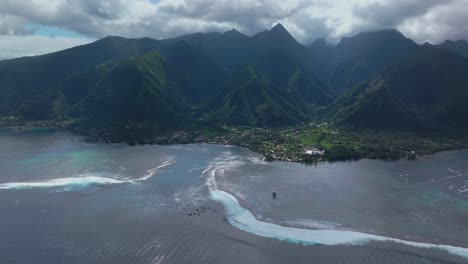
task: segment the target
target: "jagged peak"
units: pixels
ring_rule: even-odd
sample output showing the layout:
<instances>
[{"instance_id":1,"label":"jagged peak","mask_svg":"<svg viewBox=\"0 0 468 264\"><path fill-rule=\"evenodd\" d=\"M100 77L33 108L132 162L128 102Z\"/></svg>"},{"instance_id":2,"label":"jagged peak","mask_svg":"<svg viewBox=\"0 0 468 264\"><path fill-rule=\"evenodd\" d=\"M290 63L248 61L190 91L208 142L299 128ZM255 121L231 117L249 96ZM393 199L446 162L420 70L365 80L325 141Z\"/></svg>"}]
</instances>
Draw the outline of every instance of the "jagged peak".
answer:
<instances>
[{"instance_id":1,"label":"jagged peak","mask_svg":"<svg viewBox=\"0 0 468 264\"><path fill-rule=\"evenodd\" d=\"M234 28L228 31L224 32L224 35L231 36L237 36L245 38L247 38L247 36L243 34Z\"/></svg>"},{"instance_id":2,"label":"jagged peak","mask_svg":"<svg viewBox=\"0 0 468 264\"><path fill-rule=\"evenodd\" d=\"M237 30L234 28L228 31L224 32L224 34L243 34L241 33Z\"/></svg>"},{"instance_id":3,"label":"jagged peak","mask_svg":"<svg viewBox=\"0 0 468 264\"><path fill-rule=\"evenodd\" d=\"M279 23L275 25L269 32L279 36L283 36L288 38L292 40L294 40L294 42L298 42L295 39L285 27L280 23Z\"/></svg>"},{"instance_id":4,"label":"jagged peak","mask_svg":"<svg viewBox=\"0 0 468 264\"><path fill-rule=\"evenodd\" d=\"M285 32L289 33L285 27L280 23L277 23L276 25L272 27L270 31L275 32L273 31L281 32Z\"/></svg>"},{"instance_id":5,"label":"jagged peak","mask_svg":"<svg viewBox=\"0 0 468 264\"><path fill-rule=\"evenodd\" d=\"M425 42L420 46L425 47L432 47L432 44L426 41L427 42Z\"/></svg>"},{"instance_id":6,"label":"jagged peak","mask_svg":"<svg viewBox=\"0 0 468 264\"><path fill-rule=\"evenodd\" d=\"M298 44L296 40L287 30L282 24L279 23L269 30L267 30L256 34L251 38L258 39L262 39L266 38L272 42L271 38L273 38L275 42L276 41L293 43Z\"/></svg>"}]
</instances>

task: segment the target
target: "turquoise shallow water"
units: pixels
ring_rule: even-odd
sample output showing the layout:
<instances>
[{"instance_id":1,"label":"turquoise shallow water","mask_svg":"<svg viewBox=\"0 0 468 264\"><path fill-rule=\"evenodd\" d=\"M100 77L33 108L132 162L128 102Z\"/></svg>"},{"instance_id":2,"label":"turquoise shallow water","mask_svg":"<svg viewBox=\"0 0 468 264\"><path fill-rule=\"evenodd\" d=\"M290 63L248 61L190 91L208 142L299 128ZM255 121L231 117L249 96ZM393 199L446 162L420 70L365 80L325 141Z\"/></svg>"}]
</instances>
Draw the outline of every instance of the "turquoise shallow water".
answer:
<instances>
[{"instance_id":1,"label":"turquoise shallow water","mask_svg":"<svg viewBox=\"0 0 468 264\"><path fill-rule=\"evenodd\" d=\"M313 167L281 162L266 163L261 156L244 149L226 146L204 145L131 147L118 144L103 145L83 143L79 137L56 131L23 131L19 133L2 130L0 134L0 209L3 213L0 219L0 231L3 241L0 245L0 263L152 263L299 263L309 263L313 260L323 263L437 263L465 263L468 232L468 201L465 190L468 183L468 151L448 152L422 158L415 162L406 161L390 162L364 160L357 162L326 163ZM272 191L278 192L278 199L272 199Z\"/></svg>"}]
</instances>

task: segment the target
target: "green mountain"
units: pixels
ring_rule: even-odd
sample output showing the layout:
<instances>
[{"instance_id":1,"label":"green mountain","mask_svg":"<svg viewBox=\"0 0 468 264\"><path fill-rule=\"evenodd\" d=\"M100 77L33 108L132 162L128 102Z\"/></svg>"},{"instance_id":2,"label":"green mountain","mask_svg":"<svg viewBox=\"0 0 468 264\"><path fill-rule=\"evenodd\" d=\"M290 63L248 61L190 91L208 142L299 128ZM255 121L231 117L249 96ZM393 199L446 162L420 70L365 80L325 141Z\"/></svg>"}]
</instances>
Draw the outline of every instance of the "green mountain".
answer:
<instances>
[{"instance_id":1,"label":"green mountain","mask_svg":"<svg viewBox=\"0 0 468 264\"><path fill-rule=\"evenodd\" d=\"M258 126L277 126L297 123L304 119L304 114L293 106L293 103L286 101L277 91L273 89L270 81L252 66L248 65L238 72L234 77L227 89L204 107L205 119L212 122L224 124Z\"/></svg>"},{"instance_id":2,"label":"green mountain","mask_svg":"<svg viewBox=\"0 0 468 264\"><path fill-rule=\"evenodd\" d=\"M166 47L181 42L187 43L200 52L204 54L213 62L218 65L226 72L233 72L242 65L245 65L250 53L251 39L248 37L235 30L231 30L223 33L196 33L183 36L162 41Z\"/></svg>"},{"instance_id":3,"label":"green mountain","mask_svg":"<svg viewBox=\"0 0 468 264\"><path fill-rule=\"evenodd\" d=\"M228 78L227 73L202 50L184 40L180 40L165 46L160 49L161 54L167 63L169 78L176 82L181 91L190 104L197 105L210 99L214 94L218 94L225 86Z\"/></svg>"},{"instance_id":4,"label":"green mountain","mask_svg":"<svg viewBox=\"0 0 468 264\"><path fill-rule=\"evenodd\" d=\"M316 79L312 72L307 67L305 53L305 47L298 43L291 35L281 24L278 24L270 30L265 31L252 36L252 48L250 60L245 62L253 65L267 77L275 88L279 90L286 90L288 86L290 77L298 70L303 70L307 72L309 78Z\"/></svg>"},{"instance_id":5,"label":"green mountain","mask_svg":"<svg viewBox=\"0 0 468 264\"><path fill-rule=\"evenodd\" d=\"M460 40L454 41L448 40L442 43L443 44L436 45L437 47L442 48L453 51L465 57L468 57L468 42L465 40Z\"/></svg>"},{"instance_id":6,"label":"green mountain","mask_svg":"<svg viewBox=\"0 0 468 264\"><path fill-rule=\"evenodd\" d=\"M294 124L320 116L338 123L364 127L401 129L467 127L468 121L466 117L467 58L462 57L466 42L446 42L438 46L425 45L419 46L394 29L364 33L342 40L336 45L331 45L320 39L307 46L298 43L282 25L278 25L250 37L233 30L222 33L198 33L165 40L141 39L128 39L117 37L108 37L90 44L45 55L0 61L0 117L13 115L33 120L61 119L70 117L104 123L121 122L150 122L162 127L202 121L214 123L259 126L280 126Z\"/></svg>"},{"instance_id":7,"label":"green mountain","mask_svg":"<svg viewBox=\"0 0 468 264\"><path fill-rule=\"evenodd\" d=\"M317 79L321 81L324 85L328 85L330 81L331 74L332 74L336 65L335 60L335 56L336 46L328 43L322 39L317 39L312 43L306 46L305 51L306 64L308 69L313 72Z\"/></svg>"},{"instance_id":8,"label":"green mountain","mask_svg":"<svg viewBox=\"0 0 468 264\"><path fill-rule=\"evenodd\" d=\"M398 31L394 30L382 30L382 31L362 33L349 38L343 38L334 49L332 58L330 62L332 71L328 78L328 83L334 92L338 94L348 89L382 71L390 65L406 57L417 49L419 45L408 39Z\"/></svg>"},{"instance_id":9,"label":"green mountain","mask_svg":"<svg viewBox=\"0 0 468 264\"><path fill-rule=\"evenodd\" d=\"M407 58L394 65L372 79L360 84L343 95L329 108L325 117L341 124L349 124L360 127L406 129L420 129L443 130L468 126L468 77L467 73L468 65L468 59L451 52L429 46L423 46Z\"/></svg>"},{"instance_id":10,"label":"green mountain","mask_svg":"<svg viewBox=\"0 0 468 264\"><path fill-rule=\"evenodd\" d=\"M86 96L72 107L72 114L82 117L106 121L107 120L153 121L163 124L171 123L176 119L181 118L186 106L183 97L175 83L169 80L165 65L159 54L155 53L151 53L146 55L117 61L98 66L90 71L79 76L72 78L69 82L79 82L83 77L86 81L89 77L99 76L93 86L88 86L88 92ZM74 91L71 90L72 87L67 85L64 89L65 98Z\"/></svg>"},{"instance_id":11,"label":"green mountain","mask_svg":"<svg viewBox=\"0 0 468 264\"><path fill-rule=\"evenodd\" d=\"M0 115L12 115L16 114L19 107L24 101L39 96L39 94L52 88L65 79L75 74L107 61L146 53L155 50L158 45L158 41L147 38L141 39L128 39L117 37L108 37L90 44L81 46L65 50L40 56L28 57L0 61Z\"/></svg>"},{"instance_id":12,"label":"green mountain","mask_svg":"<svg viewBox=\"0 0 468 264\"><path fill-rule=\"evenodd\" d=\"M184 99L176 84L168 79L167 67L158 53L150 53L145 55L118 60L99 65L85 72L69 77L61 83L43 93L24 102L19 110L26 117L32 119L48 119L67 116L104 123L151 121L165 127L169 126L183 119L188 109Z\"/></svg>"},{"instance_id":13,"label":"green mountain","mask_svg":"<svg viewBox=\"0 0 468 264\"><path fill-rule=\"evenodd\" d=\"M333 97L329 93L328 89L319 81L315 79L310 79L307 75L304 70L297 69L293 74L288 80L287 91L286 91L289 98L293 101L297 103L302 103L306 105L319 106L324 106L328 105L333 102Z\"/></svg>"},{"instance_id":14,"label":"green mountain","mask_svg":"<svg viewBox=\"0 0 468 264\"><path fill-rule=\"evenodd\" d=\"M41 56L0 61L0 116L16 115L35 120L74 117L107 121L116 119L138 121L149 120L153 115L158 121L179 119L178 113L184 113L201 105L205 106L216 98L234 108L248 109L254 118L245 124L274 125L293 124L304 118L303 114L316 106L322 106L331 102L326 86L317 80L304 53L306 48L298 43L281 24L269 30L248 37L234 30L223 33L192 34L168 40L128 39L117 37L108 37L90 44ZM246 101L249 106L237 105L240 86L245 90L244 84L251 76L241 78L236 70L248 64L257 69L262 77L257 79L252 98ZM216 110L203 108L208 116ZM256 111L252 110L255 103L262 105ZM159 52L159 57L150 52ZM233 98L223 98L229 95Z\"/></svg>"},{"instance_id":15,"label":"green mountain","mask_svg":"<svg viewBox=\"0 0 468 264\"><path fill-rule=\"evenodd\" d=\"M162 41L167 48L183 41L201 54L203 54L206 61L216 65L222 70L228 79L240 68L248 64L252 65L266 76L272 83L275 89L287 91L289 79L296 71L301 70L306 74L308 78L318 83L314 68L308 66L312 64L306 54L306 48L295 40L291 35L280 23L273 27L273 28L248 37L235 30L228 31L224 33L198 33ZM165 56L165 52L161 53Z\"/></svg>"}]
</instances>

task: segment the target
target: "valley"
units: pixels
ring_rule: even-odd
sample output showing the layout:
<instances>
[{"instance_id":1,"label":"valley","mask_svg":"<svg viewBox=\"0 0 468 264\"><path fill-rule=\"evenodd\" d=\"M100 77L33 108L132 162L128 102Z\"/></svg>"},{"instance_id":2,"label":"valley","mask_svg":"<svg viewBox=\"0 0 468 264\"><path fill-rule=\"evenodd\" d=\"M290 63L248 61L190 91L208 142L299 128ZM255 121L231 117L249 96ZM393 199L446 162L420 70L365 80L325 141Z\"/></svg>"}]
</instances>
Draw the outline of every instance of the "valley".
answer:
<instances>
[{"instance_id":1,"label":"valley","mask_svg":"<svg viewBox=\"0 0 468 264\"><path fill-rule=\"evenodd\" d=\"M282 25L278 24L271 29L249 36L233 30L222 33L198 33L165 40L107 37L90 44L46 55L0 61L0 126L56 127L83 135L91 142L125 142L130 145L208 143L227 144L245 147L262 154L266 159L310 163L321 161L348 160L365 158L390 160L415 157L440 151L467 147L468 115L468 60L465 56L465 42L446 42L440 45L417 44L395 29L361 33L344 39L334 46L319 40L309 45L299 44ZM57 74L41 78L44 65Z\"/></svg>"}]
</instances>

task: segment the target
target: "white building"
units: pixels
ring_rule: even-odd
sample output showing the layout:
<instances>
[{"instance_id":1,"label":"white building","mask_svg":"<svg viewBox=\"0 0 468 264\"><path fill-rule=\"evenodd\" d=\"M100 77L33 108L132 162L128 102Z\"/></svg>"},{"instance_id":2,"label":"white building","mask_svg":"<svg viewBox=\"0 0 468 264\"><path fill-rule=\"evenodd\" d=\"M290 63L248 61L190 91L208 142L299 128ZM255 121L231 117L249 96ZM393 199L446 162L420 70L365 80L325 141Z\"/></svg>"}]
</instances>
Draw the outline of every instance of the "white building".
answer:
<instances>
[{"instance_id":1,"label":"white building","mask_svg":"<svg viewBox=\"0 0 468 264\"><path fill-rule=\"evenodd\" d=\"M305 154L309 155L320 156L324 156L325 154L325 150L321 150L316 148L312 149L307 149L305 150Z\"/></svg>"}]
</instances>

